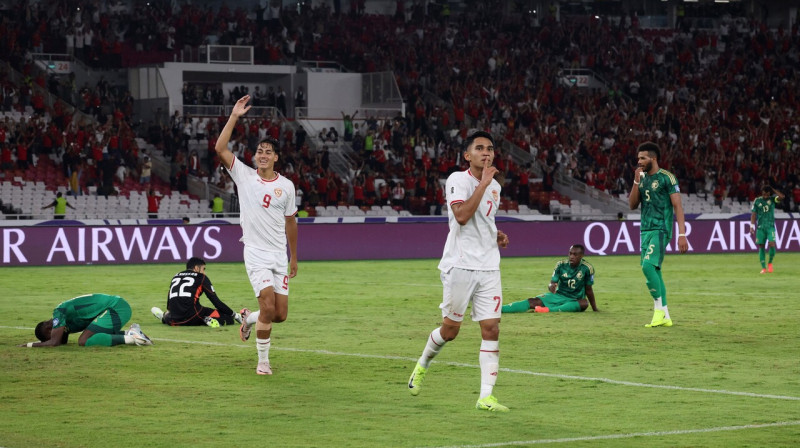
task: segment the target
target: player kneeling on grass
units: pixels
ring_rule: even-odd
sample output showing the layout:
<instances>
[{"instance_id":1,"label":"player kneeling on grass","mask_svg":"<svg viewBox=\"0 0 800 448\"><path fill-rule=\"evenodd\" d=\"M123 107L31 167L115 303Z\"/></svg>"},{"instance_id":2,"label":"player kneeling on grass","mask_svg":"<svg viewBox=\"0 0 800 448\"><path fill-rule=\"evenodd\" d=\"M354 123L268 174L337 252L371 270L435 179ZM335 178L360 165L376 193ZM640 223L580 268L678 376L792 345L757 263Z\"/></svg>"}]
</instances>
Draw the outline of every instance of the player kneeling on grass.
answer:
<instances>
[{"instance_id":1,"label":"player kneeling on grass","mask_svg":"<svg viewBox=\"0 0 800 448\"><path fill-rule=\"evenodd\" d=\"M586 310L590 304L593 310L598 312L592 287L594 275L594 269L592 265L583 259L585 250L583 245L576 244L570 247L568 259L559 261L554 270L548 288L550 292L535 297L505 305L501 309L502 313L520 313L532 310L537 313L558 312L581 312Z\"/></svg>"},{"instance_id":2,"label":"player kneeling on grass","mask_svg":"<svg viewBox=\"0 0 800 448\"><path fill-rule=\"evenodd\" d=\"M120 330L131 317L131 307L123 298L114 295L100 294L91 294L75 297L60 304L53 310L53 318L39 323L35 329L35 335L42 342L31 342L19 346L32 347L52 347L67 344L69 334L83 331L78 340L79 346L111 346L124 344L129 345L153 345L152 341L142 332L138 324L132 323L127 333Z\"/></svg>"},{"instance_id":3,"label":"player kneeling on grass","mask_svg":"<svg viewBox=\"0 0 800 448\"><path fill-rule=\"evenodd\" d=\"M241 323L241 316L233 311L218 297L210 280L206 275L206 262L198 257L191 257L186 264L186 270L179 272L173 277L168 294L167 311L166 313L157 307L150 308L153 315L166 325L177 326L205 325L216 328L222 325L229 325L235 322ZM216 308L203 307L199 302L200 296L204 293Z\"/></svg>"}]
</instances>

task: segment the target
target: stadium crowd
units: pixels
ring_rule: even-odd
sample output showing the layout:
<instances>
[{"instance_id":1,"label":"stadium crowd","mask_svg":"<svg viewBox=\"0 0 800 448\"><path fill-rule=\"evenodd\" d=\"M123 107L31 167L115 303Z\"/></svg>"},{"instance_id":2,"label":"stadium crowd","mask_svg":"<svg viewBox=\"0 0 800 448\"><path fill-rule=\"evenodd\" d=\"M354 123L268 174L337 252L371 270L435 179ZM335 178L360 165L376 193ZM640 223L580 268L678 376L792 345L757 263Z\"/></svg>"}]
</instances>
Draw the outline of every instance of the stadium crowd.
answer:
<instances>
[{"instance_id":1,"label":"stadium crowd","mask_svg":"<svg viewBox=\"0 0 800 448\"><path fill-rule=\"evenodd\" d=\"M633 175L636 144L651 139L663 149L661 166L675 173L686 193L713 196L719 205L726 197L752 202L765 180L789 195L796 209L800 201L800 138L798 92L800 53L798 29L770 29L758 20L725 16L712 28L644 29L633 12L616 21L588 16L555 18L546 12L537 15L510 14L504 2L478 2L464 14L426 14L420 2L399 2L395 16L364 15L361 7L340 15L326 7L253 11L196 5L152 2L150 7L134 10L88 1L20 2L4 17L0 36L6 61L24 77L21 83L13 83L4 71L0 76L3 111L34 109L32 118L0 123L2 170L23 169L36 154L56 153L67 178L80 171L79 189L91 184L103 186L109 172L138 177L144 165L135 140L137 132L171 159L171 187L184 190L187 176L198 175L229 189L232 183L221 174L213 148L225 117L197 121L179 114L159 117L145 127L133 122L131 94L104 82L78 88L73 77L49 78L34 69L30 52L68 52L98 67L124 67L158 55L171 61L175 51L205 43L254 45L256 63L290 63L296 60L334 60L356 72L393 71L408 107L407 116L384 120L361 116L353 119L353 129L310 136L276 116L250 117L239 123L231 143L235 153L247 162L259 137L269 135L281 141L281 171L297 185L306 206L346 203L358 205L389 204L419 211L441 206L444 197L439 180L460 166L459 145L469 128L482 128L517 145L535 157L540 168L516 165L508 154L498 154L497 163L506 180L504 192L507 198L534 205L533 178L541 176L543 190L552 190L557 172L613 194L626 194ZM220 85L186 85L183 104L231 104L242 92L223 92ZM329 148L343 140L354 149L353 165L345 177L332 171ZM591 90L572 85L566 69L588 68L606 83L607 89ZM249 92L264 105L286 109L292 98L265 85L262 92ZM208 141L208 158L204 161L187 143L192 140ZM61 99L49 106L41 99L43 88ZM72 113L94 118L73 125Z\"/></svg>"}]
</instances>

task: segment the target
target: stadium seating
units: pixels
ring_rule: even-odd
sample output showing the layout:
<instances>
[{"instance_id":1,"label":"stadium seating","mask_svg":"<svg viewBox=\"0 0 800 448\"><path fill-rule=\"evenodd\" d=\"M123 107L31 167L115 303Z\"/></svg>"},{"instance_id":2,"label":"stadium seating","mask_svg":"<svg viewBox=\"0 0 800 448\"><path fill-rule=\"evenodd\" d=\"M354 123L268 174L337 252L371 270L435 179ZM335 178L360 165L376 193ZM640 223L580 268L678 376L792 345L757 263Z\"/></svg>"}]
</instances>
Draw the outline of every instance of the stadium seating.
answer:
<instances>
[{"instance_id":1,"label":"stadium seating","mask_svg":"<svg viewBox=\"0 0 800 448\"><path fill-rule=\"evenodd\" d=\"M607 175L598 187L608 192L620 176L630 185L631 170L622 169L635 159L635 144L650 138L664 149L665 166L676 174L684 191L693 191L694 172L715 171L712 187L724 183L727 197L735 195L731 172L742 172L747 198L751 200L758 183L768 179L786 192L799 181L797 173L769 170L775 166L797 166L799 132L791 130L793 103L786 95L775 95L775 107L763 112L743 102L715 119L713 126L723 140L715 143L705 112L718 105L713 98L728 98L751 85L781 85L781 91L798 91L796 69L786 55L798 52L796 34L776 32L757 17L748 17L722 39L719 29L647 29L636 26L620 29L606 18L563 17L558 22L546 15L536 22L519 23L518 35L533 39L541 33L563 36L571 51L565 54L557 43L544 40L537 45L521 47L511 61L550 60L554 64L535 64L526 71L490 72L490 64L473 64L474 60L488 60L501 42L491 38L475 42L468 53L441 46L424 46L424 42L444 42L447 32L468 35L475 25L473 16L455 14L447 28L431 23L422 42L416 36L416 29L389 16L344 16L332 21L323 9L309 8L298 11L289 8L283 12L289 23L305 23L325 35L342 34L340 51L316 42L311 33L303 33L298 44L308 60L338 60L354 71L369 72L385 66L394 69L403 97L414 108L399 131L407 138L422 128L444 146L443 156L458 160L459 141L450 137L469 128L484 128L525 150L536 147L536 166L555 166L559 144L578 157L570 176L584 182L604 168ZM506 211L552 213L574 217L598 211L581 204L562 201L557 192L542 192L542 182L532 182L528 200L511 207L516 186L511 182L499 209ZM134 59L151 62L175 57L160 41L137 56L134 48L142 39L133 29L124 37L122 58L114 59L100 48L86 49L85 63L103 66L130 66ZM185 48L188 24L181 15L205 13L202 5L186 5L179 15L170 10L151 9L153 26L176 28L174 48ZM594 91L570 88L554 82L553 67L577 66L591 70L606 84ZM42 182L50 193L67 184L62 168L37 166L35 170L4 172L4 179L19 177L28 182ZM701 200L687 198L686 213L746 212L750 201L727 201L720 206L705 197ZM356 165L365 164L379 180L404 178L402 164L375 164L368 156L356 154ZM202 159L209 157L207 137L198 139L193 134L185 148L163 144L167 159L178 153L185 159L195 149ZM480 81L464 83L458 72L424 73L428 60L446 60L453 66L474 66L471 79ZM287 151L285 160L311 178L330 175L314 161ZM99 97L106 108L123 102L118 92L107 93L99 86L89 86L76 103L83 110L83 98ZM206 212L203 202L192 197L184 202L167 201L163 213ZM668 114L683 125L674 137L653 123L639 121L657 114ZM63 52L64 37L49 28L43 37L45 53ZM0 113L0 122L7 117L15 123L35 112L29 103ZM3 55L19 73L31 72L34 78L43 77L19 55ZM287 63L292 59L278 48L276 56L257 50L256 63ZM431 210L432 201L414 197L407 206L410 213L423 214ZM132 177L116 186L121 196L132 198L141 188ZM257 21L244 21L241 44L249 45L248 36L260 36ZM193 128L217 127L216 117L192 117ZM476 104L476 110L467 112L463 125L454 121L457 106ZM501 20L489 20L487 32L489 36L502 36ZM442 137L431 130L447 115L449 122ZM427 58L393 58L402 48ZM610 52L603 61L594 58L606 48L625 48L624 52ZM760 67L750 76L736 76L740 67ZM635 62L666 54L681 55L643 64ZM754 129L741 144L736 133L744 127ZM512 4L489 14L517 14ZM693 73L697 76L672 79L662 73ZM184 96L185 104L203 104L204 98ZM31 33L35 27L4 30L9 33ZM640 84L644 98L630 88L632 80ZM510 166L508 178L516 179L520 167ZM433 76L441 80L432 86L419 83ZM170 127L157 137L163 142L169 142ZM730 48L742 48L741 61L734 58ZM82 185L84 194L97 194L93 186ZM337 188L353 180L334 177ZM615 142L607 149L600 143L609 136ZM32 36L14 36L14 41L29 42ZM168 195L172 188L161 184L157 190ZM130 17L142 11L121 11L122 17ZM359 213L349 208L335 211L339 214ZM132 118L126 109L123 121L132 125ZM243 6L237 6L235 14L247 15ZM40 117L45 124L51 120L49 112ZM496 117L513 116L514 124ZM427 91L425 98L417 98L416 91ZM758 141L760 135L771 136L768 142ZM534 80L528 89L515 88ZM735 158L737 147L746 157ZM568 144L557 137L570 136ZM292 142L281 141L287 150ZM485 95L495 89L502 94ZM546 92L538 97L530 92ZM379 209L383 213L401 212Z\"/></svg>"}]
</instances>

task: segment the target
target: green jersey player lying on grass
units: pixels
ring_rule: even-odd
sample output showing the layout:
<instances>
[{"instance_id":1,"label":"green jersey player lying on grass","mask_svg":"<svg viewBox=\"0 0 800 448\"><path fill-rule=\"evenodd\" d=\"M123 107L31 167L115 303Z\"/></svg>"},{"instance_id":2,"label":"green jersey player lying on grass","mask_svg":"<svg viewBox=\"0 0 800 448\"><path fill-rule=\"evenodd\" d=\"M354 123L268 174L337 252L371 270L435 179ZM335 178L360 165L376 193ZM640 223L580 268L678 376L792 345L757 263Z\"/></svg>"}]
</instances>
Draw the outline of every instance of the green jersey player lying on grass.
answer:
<instances>
[{"instance_id":1,"label":"green jersey player lying on grass","mask_svg":"<svg viewBox=\"0 0 800 448\"><path fill-rule=\"evenodd\" d=\"M78 339L78 345L83 346L111 346L124 344L131 345L152 345L152 341L142 332L138 324L132 323L127 333L121 330L123 326L131 318L131 307L123 298L114 295L100 294L89 294L76 297L63 302L56 307L53 312L53 318L39 323L35 329L35 334L40 342L30 342L19 346L28 347L52 347L67 344L69 334L82 332Z\"/></svg>"},{"instance_id":2,"label":"green jersey player lying on grass","mask_svg":"<svg viewBox=\"0 0 800 448\"><path fill-rule=\"evenodd\" d=\"M594 275L594 269L592 265L583 259L585 250L583 245L576 244L570 247L568 259L560 260L557 264L552 275L548 288L550 292L535 297L505 305L501 309L502 313L519 313L531 310L541 313L554 312L581 312L586 310L590 304L594 312L598 311L592 287Z\"/></svg>"}]
</instances>

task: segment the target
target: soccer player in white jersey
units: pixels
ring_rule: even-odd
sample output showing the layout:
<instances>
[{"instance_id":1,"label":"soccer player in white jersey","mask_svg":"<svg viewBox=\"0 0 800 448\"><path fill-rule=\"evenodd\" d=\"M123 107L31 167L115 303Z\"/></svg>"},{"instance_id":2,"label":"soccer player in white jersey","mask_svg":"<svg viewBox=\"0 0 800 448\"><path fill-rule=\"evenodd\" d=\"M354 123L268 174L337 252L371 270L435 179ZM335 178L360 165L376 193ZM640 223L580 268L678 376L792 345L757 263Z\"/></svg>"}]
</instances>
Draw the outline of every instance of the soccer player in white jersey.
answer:
<instances>
[{"instance_id":1,"label":"soccer player in white jersey","mask_svg":"<svg viewBox=\"0 0 800 448\"><path fill-rule=\"evenodd\" d=\"M465 142L464 158L469 162L469 169L451 174L446 181L449 232L439 266L443 289L443 299L441 305L443 320L442 325L431 332L426 345L409 379L408 387L412 395L418 395L424 378L431 361L442 349L446 343L456 339L468 305L472 301L471 319L479 322L482 338L479 356L481 375L480 395L476 405L476 409L500 412L507 412L508 408L498 403L492 392L496 381L499 368L499 329L502 301L499 248L508 246L508 236L496 228L495 216L500 200L501 186L493 177L498 171L492 164L494 157L494 141L490 133L479 131L470 135Z\"/></svg>"},{"instance_id":2,"label":"soccer player in white jersey","mask_svg":"<svg viewBox=\"0 0 800 448\"><path fill-rule=\"evenodd\" d=\"M289 279L295 277L298 271L297 258L297 232L295 189L292 182L274 171L274 165L278 159L278 142L268 137L258 144L253 159L256 169L247 166L228 149L228 144L237 122L250 108L247 104L250 99L250 95L244 95L234 106L229 119L218 138L215 149L237 186L240 209L240 220L243 233L241 240L244 244L244 261L249 280L258 299L259 311L251 312L247 309L241 310L242 320L239 337L246 342L251 334L251 327L255 323L258 358L256 373L262 375L272 375L269 359L270 338L273 322L284 322L288 315ZM287 261L287 239L290 253Z\"/></svg>"}]
</instances>

